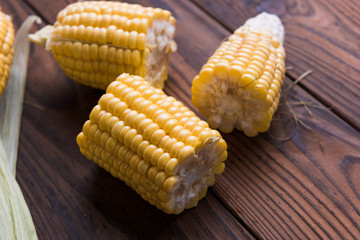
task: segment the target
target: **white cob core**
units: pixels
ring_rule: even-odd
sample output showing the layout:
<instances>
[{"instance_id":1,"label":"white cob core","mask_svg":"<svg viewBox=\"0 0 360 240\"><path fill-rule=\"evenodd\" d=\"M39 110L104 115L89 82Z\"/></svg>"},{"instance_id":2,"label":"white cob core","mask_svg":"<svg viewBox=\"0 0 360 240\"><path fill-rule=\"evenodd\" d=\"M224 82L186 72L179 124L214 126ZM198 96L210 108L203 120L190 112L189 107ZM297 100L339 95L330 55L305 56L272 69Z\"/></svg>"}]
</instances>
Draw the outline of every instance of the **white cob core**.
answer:
<instances>
[{"instance_id":1,"label":"white cob core","mask_svg":"<svg viewBox=\"0 0 360 240\"><path fill-rule=\"evenodd\" d=\"M172 39L174 35L175 31L175 27L168 21L164 21L156 20L149 28L147 32L146 41L147 46L149 47L147 51L150 49L151 51L148 56L146 60L146 65L148 72L146 76L146 80L150 82L152 86L163 89L164 83L163 79L167 77L168 53L176 52L176 44Z\"/></svg>"},{"instance_id":2,"label":"white cob core","mask_svg":"<svg viewBox=\"0 0 360 240\"><path fill-rule=\"evenodd\" d=\"M283 45L285 31L284 33L284 28L278 16L264 12L255 17L248 19L242 27L243 28L248 28L250 32L255 32L263 34L267 34L271 36L273 38L277 40Z\"/></svg>"},{"instance_id":3,"label":"white cob core","mask_svg":"<svg viewBox=\"0 0 360 240\"><path fill-rule=\"evenodd\" d=\"M219 152L215 148L216 145L220 138L212 137L207 140L195 155L191 156L180 166L177 177L179 178L178 184L175 187L173 191L173 196L170 198L171 200L172 209L180 210L185 208L186 209L196 206L200 198L205 195L207 190L209 186L213 185L215 179L214 168L219 162Z\"/></svg>"}]
</instances>

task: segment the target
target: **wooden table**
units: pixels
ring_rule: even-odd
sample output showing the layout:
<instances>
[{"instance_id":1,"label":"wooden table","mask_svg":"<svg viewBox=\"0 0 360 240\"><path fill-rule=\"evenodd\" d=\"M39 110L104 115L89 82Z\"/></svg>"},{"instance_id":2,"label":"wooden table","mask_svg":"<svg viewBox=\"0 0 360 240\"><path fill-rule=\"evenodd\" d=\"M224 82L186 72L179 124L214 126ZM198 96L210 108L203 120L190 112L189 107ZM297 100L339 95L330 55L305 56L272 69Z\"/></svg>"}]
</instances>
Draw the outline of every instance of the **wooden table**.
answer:
<instances>
[{"instance_id":1,"label":"wooden table","mask_svg":"<svg viewBox=\"0 0 360 240\"><path fill-rule=\"evenodd\" d=\"M282 100L269 132L250 139L238 131L223 135L229 146L229 155L226 169L198 206L179 215L166 215L144 201L130 188L81 155L75 140L90 112L103 92L80 85L66 77L60 69L50 53L39 46L32 45L24 104L17 171L17 178L30 209L40 239L360 239L360 26L360 2L355 0L331 1L288 0L242 1L221 0L217 1L205 0L141 0L136 2L146 6L155 6L170 10L177 19L176 40L179 50L170 56L169 77L166 83L165 91L196 111L191 103L191 81L224 38L249 18L264 10L281 16L286 30L285 47L287 55L285 88L289 87L304 71L314 71L290 90L287 99L296 115L297 122L292 118L291 111ZM12 15L16 30L27 16L34 14L42 18L44 24L54 23L57 13L73 0L3 0L0 5L4 11ZM287 136L293 136L287 141L280 140Z\"/></svg>"}]
</instances>

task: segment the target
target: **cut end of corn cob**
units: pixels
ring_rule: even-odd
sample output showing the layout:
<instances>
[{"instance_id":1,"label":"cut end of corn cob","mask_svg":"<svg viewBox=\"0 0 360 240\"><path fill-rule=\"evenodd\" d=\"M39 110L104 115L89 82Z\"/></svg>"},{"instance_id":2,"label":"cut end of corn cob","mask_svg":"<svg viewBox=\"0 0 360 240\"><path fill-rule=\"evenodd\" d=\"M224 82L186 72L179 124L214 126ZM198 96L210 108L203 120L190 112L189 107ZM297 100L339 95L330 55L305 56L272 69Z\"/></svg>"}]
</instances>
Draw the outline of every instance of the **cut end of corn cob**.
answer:
<instances>
[{"instance_id":1,"label":"cut end of corn cob","mask_svg":"<svg viewBox=\"0 0 360 240\"><path fill-rule=\"evenodd\" d=\"M90 114L90 119L84 124L82 132L78 135L77 140L81 153L130 186L148 202L167 213L178 214L185 209L196 206L199 200L205 196L208 187L214 184L216 174L221 174L224 170L225 166L224 162L227 157L227 145L218 132L209 128L206 122L201 120L191 111L180 102L166 95L163 91L150 86L150 84L141 77L122 74L113 82L109 86L106 91Z\"/></svg>"},{"instance_id":2,"label":"cut end of corn cob","mask_svg":"<svg viewBox=\"0 0 360 240\"><path fill-rule=\"evenodd\" d=\"M231 35L227 41L223 42L214 54L202 68L198 76L195 77L192 84L192 102L199 110L200 114L207 118L207 121L212 128L217 128L223 132L231 132L235 128L243 131L248 136L255 136L260 132L265 132L269 128L272 117L277 108L279 101L281 88L285 72L285 52L283 47L284 33L284 29L279 18L273 14L262 13L248 21Z\"/></svg>"},{"instance_id":3,"label":"cut end of corn cob","mask_svg":"<svg viewBox=\"0 0 360 240\"><path fill-rule=\"evenodd\" d=\"M70 4L58 14L56 23L52 26L48 26L29 36L30 40L44 46L53 53L56 60L64 72L71 78L78 82L95 88L104 89L121 73L128 73L144 77L153 87L163 88L167 75L168 57L169 53L176 51L176 44L173 40L175 29L175 20L169 11L156 8L145 7L135 4L105 1L86 1Z\"/></svg>"},{"instance_id":4,"label":"cut end of corn cob","mask_svg":"<svg viewBox=\"0 0 360 240\"><path fill-rule=\"evenodd\" d=\"M14 51L13 47L14 41L14 30L13 25L11 19L11 17L2 12L0 7L0 95L2 94L6 84L7 79L9 74L10 68L12 62Z\"/></svg>"}]
</instances>

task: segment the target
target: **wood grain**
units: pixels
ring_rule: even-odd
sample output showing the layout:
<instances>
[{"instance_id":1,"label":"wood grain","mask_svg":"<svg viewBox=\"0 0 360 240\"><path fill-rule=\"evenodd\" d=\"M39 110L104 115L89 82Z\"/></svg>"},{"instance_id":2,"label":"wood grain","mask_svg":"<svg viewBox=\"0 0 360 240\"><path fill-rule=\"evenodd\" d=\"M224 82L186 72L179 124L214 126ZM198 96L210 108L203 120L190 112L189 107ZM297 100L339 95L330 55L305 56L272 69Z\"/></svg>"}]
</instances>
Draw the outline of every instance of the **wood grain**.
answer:
<instances>
[{"instance_id":1,"label":"wood grain","mask_svg":"<svg viewBox=\"0 0 360 240\"><path fill-rule=\"evenodd\" d=\"M75 137L102 92L78 85L63 75L49 53L45 53L40 47L34 47L31 60L24 113L18 175L40 232L45 239L53 235L57 238L93 238L108 237L131 238L226 239L239 238L244 239L252 237L239 223L244 223L254 237L267 239L360 239L360 190L358 186L360 166L360 133L328 109L309 93L297 86L291 89L287 99L297 117L306 127L299 123L296 129L290 111L283 101L268 133L254 138L248 138L238 131L223 135L229 146L229 157L226 170L197 208L185 212L179 216L168 216L151 207L126 186L81 156L75 144ZM190 88L192 79L230 31L190 1L156 1L144 0L136 2L148 6L156 6L171 10L177 19L176 40L179 46L178 52L170 56L169 77L166 83L165 91L196 111L190 103ZM55 14L69 3L62 0L50 5L45 1L27 0L38 13L49 23L55 21ZM300 101L311 102L310 114L305 107L298 105ZM295 135L288 141L281 141L277 139L292 135L295 130ZM235 4L234 9L246 10ZM76 231L73 236L65 235ZM286 79L287 86L292 80ZM223 11L231 11L224 7Z\"/></svg>"},{"instance_id":2,"label":"wood grain","mask_svg":"<svg viewBox=\"0 0 360 240\"><path fill-rule=\"evenodd\" d=\"M286 65L293 67L286 72L293 79L298 78L301 74L310 69L315 71L299 84L324 104L331 108L333 112L340 116L355 128L360 131L360 99L359 95L360 89L360 43L356 39L360 39L360 19L358 13L360 9L359 1L352 0L340 1L328 1L324 0L318 1L276 0L252 1L246 0L240 1L222 0L218 1L204 0L193 0L197 5L212 16L231 32L238 28L250 17L254 16L263 11L276 14L280 16L286 30L285 47L287 58Z\"/></svg>"},{"instance_id":3,"label":"wood grain","mask_svg":"<svg viewBox=\"0 0 360 240\"><path fill-rule=\"evenodd\" d=\"M197 207L178 216L165 214L141 199L133 190L85 158L81 155L75 141L76 136L80 131L92 108L104 92L79 85L65 76L61 71L51 55L39 46L32 45L23 113L17 172L17 178L30 209L40 239L191 239L195 238L204 239L253 239L252 235L232 216L211 192L207 196ZM20 1L2 4L2 10L13 13L16 29L24 19L34 12L24 3Z\"/></svg>"}]
</instances>

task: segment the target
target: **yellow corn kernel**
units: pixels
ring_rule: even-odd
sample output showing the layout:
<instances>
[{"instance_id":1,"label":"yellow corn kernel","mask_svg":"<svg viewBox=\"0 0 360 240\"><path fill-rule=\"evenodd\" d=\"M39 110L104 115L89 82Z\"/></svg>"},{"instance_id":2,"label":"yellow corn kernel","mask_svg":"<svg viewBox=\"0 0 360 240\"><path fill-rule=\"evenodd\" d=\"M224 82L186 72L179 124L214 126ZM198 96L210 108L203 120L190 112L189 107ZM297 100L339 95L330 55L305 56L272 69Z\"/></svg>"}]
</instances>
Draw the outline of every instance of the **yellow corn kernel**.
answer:
<instances>
[{"instance_id":1,"label":"yellow corn kernel","mask_svg":"<svg viewBox=\"0 0 360 240\"><path fill-rule=\"evenodd\" d=\"M248 20L244 25L238 29L229 37L227 41L222 43L194 79L191 88L193 105L198 108L201 115L206 118L211 127L216 128L223 132L231 132L235 128L244 131L245 135L250 136L255 136L260 132L264 132L268 130L273 115L276 110L285 72L285 52L283 46L284 30L279 18L274 15L263 13L256 17ZM199 128L193 127L192 134L198 134Z\"/></svg>"},{"instance_id":2,"label":"yellow corn kernel","mask_svg":"<svg viewBox=\"0 0 360 240\"><path fill-rule=\"evenodd\" d=\"M108 1L90 2L85 1L70 4L58 14L56 23L52 26L48 26L29 36L31 41L44 45L47 50L51 50L56 60L68 76L78 82L96 88L104 89L120 74L124 72L144 77L153 87L162 88L167 77L168 54L177 50L173 40L175 29L175 21L170 12L162 9L145 8L139 5ZM91 67L83 62L93 60ZM73 64L73 59L79 59L78 64ZM67 57L67 61L61 61L63 56Z\"/></svg>"},{"instance_id":3,"label":"yellow corn kernel","mask_svg":"<svg viewBox=\"0 0 360 240\"><path fill-rule=\"evenodd\" d=\"M13 47L14 41L14 30L13 25L11 19L11 17L7 15L0 10L0 95L1 95L5 87L7 79L9 74L10 68L12 62L14 51Z\"/></svg>"},{"instance_id":4,"label":"yellow corn kernel","mask_svg":"<svg viewBox=\"0 0 360 240\"><path fill-rule=\"evenodd\" d=\"M208 187L214 183L214 174L220 174L225 168L224 162L227 156L226 144L217 131L209 129L207 124L199 118L181 103L169 97L162 91L154 88L144 78L123 74L109 85L106 92L100 99L98 103L90 113L89 120L85 122L83 130L77 137L77 143L85 156L128 184L150 203L168 213L177 214L188 208L196 206L197 202L204 196Z\"/></svg>"}]
</instances>

